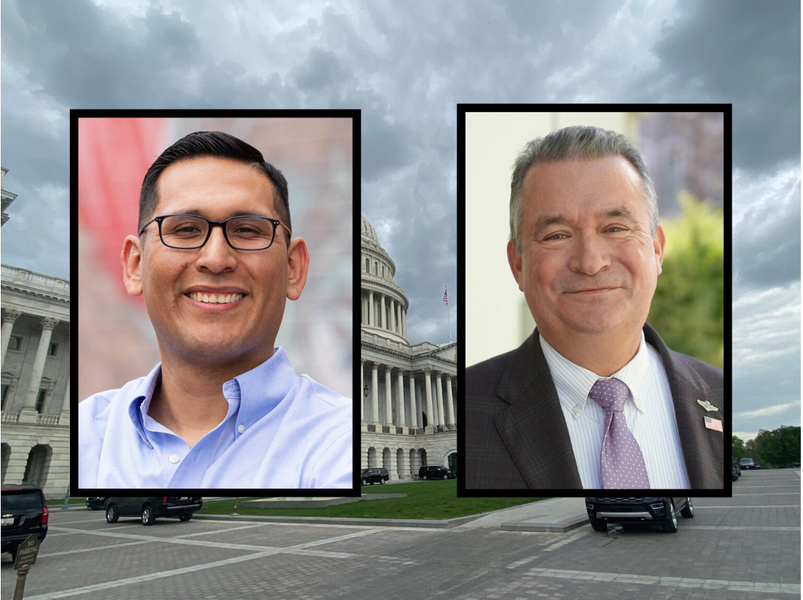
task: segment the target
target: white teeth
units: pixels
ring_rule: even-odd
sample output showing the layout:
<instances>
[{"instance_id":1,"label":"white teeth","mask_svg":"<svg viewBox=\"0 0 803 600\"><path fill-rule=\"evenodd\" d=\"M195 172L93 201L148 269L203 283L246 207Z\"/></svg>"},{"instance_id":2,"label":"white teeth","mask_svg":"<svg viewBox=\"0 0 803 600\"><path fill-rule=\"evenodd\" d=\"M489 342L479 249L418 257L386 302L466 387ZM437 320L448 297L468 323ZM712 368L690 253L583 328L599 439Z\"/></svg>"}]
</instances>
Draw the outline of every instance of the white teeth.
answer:
<instances>
[{"instance_id":1,"label":"white teeth","mask_svg":"<svg viewBox=\"0 0 803 600\"><path fill-rule=\"evenodd\" d=\"M243 296L243 294L237 293L224 295L220 295L201 293L192 292L188 294L190 298L196 301L207 303L227 304L240 300Z\"/></svg>"}]
</instances>

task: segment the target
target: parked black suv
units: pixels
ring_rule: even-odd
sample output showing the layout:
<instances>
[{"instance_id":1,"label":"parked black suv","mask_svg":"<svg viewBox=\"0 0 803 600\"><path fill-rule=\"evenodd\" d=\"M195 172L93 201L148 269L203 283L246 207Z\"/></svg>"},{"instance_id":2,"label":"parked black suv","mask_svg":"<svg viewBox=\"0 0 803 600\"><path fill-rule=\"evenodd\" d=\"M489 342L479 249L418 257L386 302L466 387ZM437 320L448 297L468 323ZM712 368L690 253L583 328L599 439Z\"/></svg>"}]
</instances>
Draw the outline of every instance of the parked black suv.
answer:
<instances>
[{"instance_id":1,"label":"parked black suv","mask_svg":"<svg viewBox=\"0 0 803 600\"><path fill-rule=\"evenodd\" d=\"M107 497L87 497L86 504L87 508L94 510L99 510L104 508L106 500L109 498Z\"/></svg>"},{"instance_id":2,"label":"parked black suv","mask_svg":"<svg viewBox=\"0 0 803 600\"><path fill-rule=\"evenodd\" d=\"M643 498L586 498L586 506L591 526L595 531L606 532L608 523L630 524L635 523L651 523L660 524L665 532L672 533L677 532L678 526L677 513L686 518L693 518L694 510L691 498L669 498L645 497Z\"/></svg>"},{"instance_id":3,"label":"parked black suv","mask_svg":"<svg viewBox=\"0 0 803 600\"><path fill-rule=\"evenodd\" d=\"M148 526L154 523L156 518L163 517L177 517L182 521L189 521L193 514L202 507L202 497L137 497L131 498L111 497L106 500L105 506L106 520L110 523L116 523L119 517L132 516L140 517L142 524Z\"/></svg>"},{"instance_id":4,"label":"parked black suv","mask_svg":"<svg viewBox=\"0 0 803 600\"><path fill-rule=\"evenodd\" d=\"M48 529L49 512L42 490L36 487L20 486L18 487L3 487L1 491L2 525L2 552L11 552L12 559L16 559L18 546L31 534L38 534L40 541L45 539Z\"/></svg>"},{"instance_id":5,"label":"parked black suv","mask_svg":"<svg viewBox=\"0 0 803 600\"><path fill-rule=\"evenodd\" d=\"M443 466L424 466L419 469L419 478L423 480L442 479L451 479L455 478L455 474L450 470Z\"/></svg>"},{"instance_id":6,"label":"parked black suv","mask_svg":"<svg viewBox=\"0 0 803 600\"><path fill-rule=\"evenodd\" d=\"M361 470L361 482L362 486L378 483L383 484L389 480L389 474L386 468L370 468Z\"/></svg>"}]
</instances>

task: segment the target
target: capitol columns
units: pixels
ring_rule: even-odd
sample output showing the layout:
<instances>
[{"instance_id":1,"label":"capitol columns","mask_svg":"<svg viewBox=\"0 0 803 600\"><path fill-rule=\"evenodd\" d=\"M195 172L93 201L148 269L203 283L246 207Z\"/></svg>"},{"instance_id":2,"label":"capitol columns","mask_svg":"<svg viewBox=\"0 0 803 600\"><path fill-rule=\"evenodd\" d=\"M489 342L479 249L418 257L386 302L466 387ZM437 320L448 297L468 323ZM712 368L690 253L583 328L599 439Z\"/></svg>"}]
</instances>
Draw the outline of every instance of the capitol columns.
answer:
<instances>
[{"instance_id":1,"label":"capitol columns","mask_svg":"<svg viewBox=\"0 0 803 600\"><path fill-rule=\"evenodd\" d=\"M4 363L5 354L8 346L15 321L21 316L21 312L16 310L2 309L2 357L0 360Z\"/></svg>"},{"instance_id":2,"label":"capitol columns","mask_svg":"<svg viewBox=\"0 0 803 600\"><path fill-rule=\"evenodd\" d=\"M452 378L450 375L446 375L447 404L448 416L448 421L447 425L454 426L456 425L455 414L455 407L453 395L452 390Z\"/></svg>"},{"instance_id":3,"label":"capitol columns","mask_svg":"<svg viewBox=\"0 0 803 600\"><path fill-rule=\"evenodd\" d=\"M393 426L392 415L392 393L391 372L391 368L386 365L384 371L385 369L385 425L391 427Z\"/></svg>"},{"instance_id":4,"label":"capitol columns","mask_svg":"<svg viewBox=\"0 0 803 600\"><path fill-rule=\"evenodd\" d=\"M432 369L428 367L424 368L427 409L428 423L426 429L426 433L430 433L434 431L435 422L433 418L434 414L433 407L432 394L431 375Z\"/></svg>"},{"instance_id":5,"label":"capitol columns","mask_svg":"<svg viewBox=\"0 0 803 600\"><path fill-rule=\"evenodd\" d=\"M29 387L19 419L20 422L35 422L37 418L36 403L37 397L39 390L53 330L58 322L58 319L47 317L42 319L42 330L34 360Z\"/></svg>"},{"instance_id":6,"label":"capitol columns","mask_svg":"<svg viewBox=\"0 0 803 600\"><path fill-rule=\"evenodd\" d=\"M438 424L442 426L445 424L444 407L443 399L442 384L441 373L437 371L436 376L437 402L438 402Z\"/></svg>"},{"instance_id":7,"label":"capitol columns","mask_svg":"<svg viewBox=\"0 0 803 600\"><path fill-rule=\"evenodd\" d=\"M411 415L411 428L418 428L418 420L416 404L415 379L414 373L411 372L409 376L410 395Z\"/></svg>"},{"instance_id":8,"label":"capitol columns","mask_svg":"<svg viewBox=\"0 0 803 600\"><path fill-rule=\"evenodd\" d=\"M364 416L364 404L365 398L364 391L364 368L366 360L361 358L360 384L359 394L360 394L361 420L364 424L365 419Z\"/></svg>"},{"instance_id":9,"label":"capitol columns","mask_svg":"<svg viewBox=\"0 0 803 600\"><path fill-rule=\"evenodd\" d=\"M59 421L59 425L69 425L70 421L70 379L68 375L66 388L61 411Z\"/></svg>"},{"instance_id":10,"label":"capitol columns","mask_svg":"<svg viewBox=\"0 0 803 600\"><path fill-rule=\"evenodd\" d=\"M373 296L373 291L369 289L369 325L373 327L375 324L375 312Z\"/></svg>"},{"instance_id":11,"label":"capitol columns","mask_svg":"<svg viewBox=\"0 0 803 600\"><path fill-rule=\"evenodd\" d=\"M372 368L372 420L375 425L380 425L379 419L378 396L378 369L379 363L375 361L371 362Z\"/></svg>"},{"instance_id":12,"label":"capitol columns","mask_svg":"<svg viewBox=\"0 0 803 600\"><path fill-rule=\"evenodd\" d=\"M397 410L397 425L406 429L404 399L404 372L402 369L398 369L397 383L398 385Z\"/></svg>"}]
</instances>

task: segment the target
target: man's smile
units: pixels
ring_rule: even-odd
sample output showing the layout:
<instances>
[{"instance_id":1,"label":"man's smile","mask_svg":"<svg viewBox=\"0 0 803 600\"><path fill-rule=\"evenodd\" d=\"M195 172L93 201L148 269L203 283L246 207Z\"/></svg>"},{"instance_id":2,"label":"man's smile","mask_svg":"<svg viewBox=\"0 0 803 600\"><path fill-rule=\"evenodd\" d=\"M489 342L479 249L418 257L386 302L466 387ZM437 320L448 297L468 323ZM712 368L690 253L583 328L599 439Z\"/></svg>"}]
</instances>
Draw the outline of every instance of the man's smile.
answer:
<instances>
[{"instance_id":1,"label":"man's smile","mask_svg":"<svg viewBox=\"0 0 803 600\"><path fill-rule=\"evenodd\" d=\"M215 304L227 304L241 300L244 295L239 293L227 294L222 293L218 294L211 294L196 292L187 294L191 299L199 302Z\"/></svg>"},{"instance_id":2,"label":"man's smile","mask_svg":"<svg viewBox=\"0 0 803 600\"><path fill-rule=\"evenodd\" d=\"M198 286L187 290L184 294L194 305L208 309L224 310L236 307L248 295L245 291L236 287L214 287Z\"/></svg>"}]
</instances>

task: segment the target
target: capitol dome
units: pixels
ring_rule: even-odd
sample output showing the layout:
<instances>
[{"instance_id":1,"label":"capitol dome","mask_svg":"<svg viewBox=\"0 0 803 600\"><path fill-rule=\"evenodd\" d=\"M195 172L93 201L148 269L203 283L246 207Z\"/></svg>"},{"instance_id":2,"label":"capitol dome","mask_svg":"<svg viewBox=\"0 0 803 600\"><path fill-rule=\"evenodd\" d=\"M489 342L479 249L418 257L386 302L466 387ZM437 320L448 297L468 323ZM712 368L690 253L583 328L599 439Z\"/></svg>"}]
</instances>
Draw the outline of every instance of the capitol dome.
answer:
<instances>
[{"instance_id":1,"label":"capitol dome","mask_svg":"<svg viewBox=\"0 0 803 600\"><path fill-rule=\"evenodd\" d=\"M407 327L406 318L409 302L403 291L393 280L395 273L395 263L380 244L376 231L367 219L363 215L361 222L361 321L363 331L373 333L397 341L407 343Z\"/></svg>"},{"instance_id":2,"label":"capitol dome","mask_svg":"<svg viewBox=\"0 0 803 600\"><path fill-rule=\"evenodd\" d=\"M363 215L361 218L361 237L375 243L379 245L378 238L376 232L372 226L366 218Z\"/></svg>"}]
</instances>

